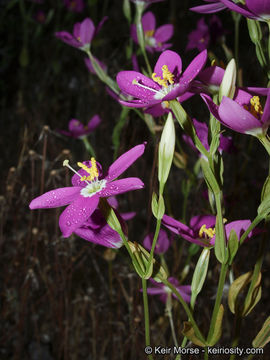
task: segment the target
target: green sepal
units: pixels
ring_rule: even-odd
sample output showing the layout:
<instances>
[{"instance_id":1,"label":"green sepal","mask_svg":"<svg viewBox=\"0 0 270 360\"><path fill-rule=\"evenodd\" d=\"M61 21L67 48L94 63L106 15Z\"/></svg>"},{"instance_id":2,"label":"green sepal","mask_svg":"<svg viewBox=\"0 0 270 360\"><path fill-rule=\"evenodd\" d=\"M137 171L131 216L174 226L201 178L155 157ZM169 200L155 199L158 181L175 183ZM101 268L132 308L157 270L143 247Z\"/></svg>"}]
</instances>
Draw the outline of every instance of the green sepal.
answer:
<instances>
[{"instance_id":1,"label":"green sepal","mask_svg":"<svg viewBox=\"0 0 270 360\"><path fill-rule=\"evenodd\" d=\"M260 25L258 21L250 19L247 19L247 21L248 29L251 41L255 44L261 41L262 39L262 33Z\"/></svg>"},{"instance_id":2,"label":"green sepal","mask_svg":"<svg viewBox=\"0 0 270 360\"><path fill-rule=\"evenodd\" d=\"M242 317L247 316L259 301L261 297L261 285L260 287L261 279L261 272L258 277L257 281L252 290L251 295L249 301L245 303L246 304L241 303L240 297L239 295L244 292L248 285L251 281L252 277L252 272L249 272L242 275L235 280L231 285L229 290L228 299L228 304L230 309L232 313L237 314Z\"/></svg>"},{"instance_id":3,"label":"green sepal","mask_svg":"<svg viewBox=\"0 0 270 360\"><path fill-rule=\"evenodd\" d=\"M270 316L269 316L264 323L261 329L257 335L252 342L252 346L255 348L263 348L270 340Z\"/></svg>"},{"instance_id":4,"label":"green sepal","mask_svg":"<svg viewBox=\"0 0 270 360\"><path fill-rule=\"evenodd\" d=\"M219 192L220 190L218 183L209 165L209 162L203 158L201 158L200 161L201 167L203 171L205 181L209 189L215 194Z\"/></svg>"},{"instance_id":5,"label":"green sepal","mask_svg":"<svg viewBox=\"0 0 270 360\"><path fill-rule=\"evenodd\" d=\"M235 231L235 230L232 229L229 236L227 248L228 250L228 264L231 265L236 254L238 250L239 246L239 240Z\"/></svg>"},{"instance_id":6,"label":"green sepal","mask_svg":"<svg viewBox=\"0 0 270 360\"><path fill-rule=\"evenodd\" d=\"M195 268L192 279L191 288L192 294L192 298L191 303L194 303L197 296L200 292L202 288L205 281L208 269L209 260L210 254L210 249L205 247L202 251Z\"/></svg>"},{"instance_id":7,"label":"green sepal","mask_svg":"<svg viewBox=\"0 0 270 360\"><path fill-rule=\"evenodd\" d=\"M155 281L160 282L167 279L168 275L165 269L154 259L153 258L149 269L147 273L146 272L148 265L150 257L150 254L144 247L137 243L128 241L129 246L137 261L137 264L133 264L136 271L140 277L144 279L149 279L151 276Z\"/></svg>"},{"instance_id":8,"label":"green sepal","mask_svg":"<svg viewBox=\"0 0 270 360\"><path fill-rule=\"evenodd\" d=\"M184 329L182 330L182 334L185 336L194 344L201 347L205 347L206 345L206 343L204 342L196 336L196 335L191 322L184 321Z\"/></svg>"},{"instance_id":9,"label":"green sepal","mask_svg":"<svg viewBox=\"0 0 270 360\"><path fill-rule=\"evenodd\" d=\"M130 0L123 0L123 12L125 16L129 23L130 25L132 20L131 17L131 11Z\"/></svg>"},{"instance_id":10,"label":"green sepal","mask_svg":"<svg viewBox=\"0 0 270 360\"><path fill-rule=\"evenodd\" d=\"M161 220L165 212L165 207L164 200L162 195L160 195L158 200L157 201L157 197L156 193L153 193L152 198L152 212L156 219Z\"/></svg>"},{"instance_id":11,"label":"green sepal","mask_svg":"<svg viewBox=\"0 0 270 360\"><path fill-rule=\"evenodd\" d=\"M222 304L220 304L219 310L216 318L216 322L214 326L213 333L212 337L209 339L208 344L209 346L213 346L217 343L221 336L222 332L222 324L224 312L224 308Z\"/></svg>"},{"instance_id":12,"label":"green sepal","mask_svg":"<svg viewBox=\"0 0 270 360\"><path fill-rule=\"evenodd\" d=\"M122 231L122 228L120 223L112 207L110 206L105 198L101 198L99 203L99 207L109 226L114 230L119 233L119 231Z\"/></svg>"}]
</instances>

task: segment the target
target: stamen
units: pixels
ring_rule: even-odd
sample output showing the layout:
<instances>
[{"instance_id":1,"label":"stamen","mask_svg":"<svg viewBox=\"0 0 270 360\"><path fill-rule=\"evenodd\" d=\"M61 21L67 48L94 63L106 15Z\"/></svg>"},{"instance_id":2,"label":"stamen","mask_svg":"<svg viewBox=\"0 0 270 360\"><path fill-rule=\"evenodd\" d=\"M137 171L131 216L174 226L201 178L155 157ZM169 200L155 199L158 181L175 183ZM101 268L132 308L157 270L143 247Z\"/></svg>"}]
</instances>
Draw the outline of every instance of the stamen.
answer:
<instances>
[{"instance_id":1,"label":"stamen","mask_svg":"<svg viewBox=\"0 0 270 360\"><path fill-rule=\"evenodd\" d=\"M88 176L83 176L79 179L82 181L86 181L87 180L92 181L98 178L99 175L97 167L95 158L92 157L90 163L91 161L91 166L90 168L86 165L80 162L77 163L77 165L87 172L90 175Z\"/></svg>"},{"instance_id":2,"label":"stamen","mask_svg":"<svg viewBox=\"0 0 270 360\"><path fill-rule=\"evenodd\" d=\"M199 237L202 238L203 236L203 234L205 234L210 238L212 239L214 237L215 233L215 228L206 228L206 227L205 223L204 226L203 224L199 231Z\"/></svg>"},{"instance_id":3,"label":"stamen","mask_svg":"<svg viewBox=\"0 0 270 360\"><path fill-rule=\"evenodd\" d=\"M244 105L244 108L248 111L255 117L259 120L260 120L261 116L263 113L262 105L260 104L260 100L259 96L253 96L250 100L250 104L246 105Z\"/></svg>"},{"instance_id":4,"label":"stamen","mask_svg":"<svg viewBox=\"0 0 270 360\"><path fill-rule=\"evenodd\" d=\"M143 88L154 92L160 94L160 92L155 89L152 88L139 83L136 79L133 79L132 84L135 85L139 86Z\"/></svg>"},{"instance_id":5,"label":"stamen","mask_svg":"<svg viewBox=\"0 0 270 360\"><path fill-rule=\"evenodd\" d=\"M145 36L148 37L152 37L153 36L155 31L153 30L149 30L145 31Z\"/></svg>"},{"instance_id":6,"label":"stamen","mask_svg":"<svg viewBox=\"0 0 270 360\"><path fill-rule=\"evenodd\" d=\"M162 67L162 71L163 79L168 81L170 84L174 84L174 76L169 70L167 65L163 65Z\"/></svg>"},{"instance_id":7,"label":"stamen","mask_svg":"<svg viewBox=\"0 0 270 360\"><path fill-rule=\"evenodd\" d=\"M69 159L68 161L67 159L63 161L63 166L66 166L67 167L77 175L81 178L81 175L69 165ZM89 182L85 180L87 183L87 184L91 184Z\"/></svg>"},{"instance_id":8,"label":"stamen","mask_svg":"<svg viewBox=\"0 0 270 360\"><path fill-rule=\"evenodd\" d=\"M157 74L155 73L152 74L152 79L156 82L161 86L168 87L167 83L165 79L161 79L161 77L155 75Z\"/></svg>"}]
</instances>

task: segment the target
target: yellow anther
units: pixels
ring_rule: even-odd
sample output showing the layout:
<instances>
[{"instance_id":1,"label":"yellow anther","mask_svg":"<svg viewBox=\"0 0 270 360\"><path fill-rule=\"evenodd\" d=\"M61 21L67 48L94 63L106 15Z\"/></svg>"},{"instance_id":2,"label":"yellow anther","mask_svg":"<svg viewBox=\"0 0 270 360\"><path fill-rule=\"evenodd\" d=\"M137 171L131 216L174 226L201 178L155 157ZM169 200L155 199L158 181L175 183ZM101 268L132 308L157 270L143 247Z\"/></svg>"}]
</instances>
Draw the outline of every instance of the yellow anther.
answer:
<instances>
[{"instance_id":1,"label":"yellow anther","mask_svg":"<svg viewBox=\"0 0 270 360\"><path fill-rule=\"evenodd\" d=\"M95 158L92 157L91 160L91 166L90 168L84 164L80 162L77 163L77 165L87 172L90 175L88 176L83 176L79 179L82 181L87 181L85 180L91 181L98 177L99 175L97 167Z\"/></svg>"},{"instance_id":2,"label":"yellow anther","mask_svg":"<svg viewBox=\"0 0 270 360\"><path fill-rule=\"evenodd\" d=\"M213 59L211 62L211 66L216 66L216 59Z\"/></svg>"},{"instance_id":3,"label":"yellow anther","mask_svg":"<svg viewBox=\"0 0 270 360\"><path fill-rule=\"evenodd\" d=\"M250 101L251 105L253 106L255 111L260 114L263 114L262 105L261 107L259 96L253 96Z\"/></svg>"},{"instance_id":4,"label":"yellow anther","mask_svg":"<svg viewBox=\"0 0 270 360\"><path fill-rule=\"evenodd\" d=\"M215 234L215 228L206 228L206 227L205 223L204 226L203 224L199 231L199 237L202 238L204 233L205 234L210 238L213 238Z\"/></svg>"},{"instance_id":5,"label":"yellow anther","mask_svg":"<svg viewBox=\"0 0 270 360\"><path fill-rule=\"evenodd\" d=\"M146 31L145 32L145 36L148 37L152 37L154 34L155 30L148 30Z\"/></svg>"},{"instance_id":6,"label":"yellow anther","mask_svg":"<svg viewBox=\"0 0 270 360\"><path fill-rule=\"evenodd\" d=\"M203 39L202 37L199 41L200 43L204 43L205 41L204 37Z\"/></svg>"},{"instance_id":7,"label":"yellow anther","mask_svg":"<svg viewBox=\"0 0 270 360\"><path fill-rule=\"evenodd\" d=\"M169 101L163 101L162 104L163 104L165 108L169 108L170 106Z\"/></svg>"},{"instance_id":8,"label":"yellow anther","mask_svg":"<svg viewBox=\"0 0 270 360\"><path fill-rule=\"evenodd\" d=\"M138 83L139 82L135 79L133 79L132 82L133 85L137 85Z\"/></svg>"},{"instance_id":9,"label":"yellow anther","mask_svg":"<svg viewBox=\"0 0 270 360\"><path fill-rule=\"evenodd\" d=\"M168 81L171 84L175 83L174 82L174 76L169 70L167 65L163 65L162 67L162 71L163 79Z\"/></svg>"},{"instance_id":10,"label":"yellow anther","mask_svg":"<svg viewBox=\"0 0 270 360\"><path fill-rule=\"evenodd\" d=\"M161 79L161 77L160 76L156 76L156 73L153 73L152 75L152 79L160 85L166 87L168 87L167 82L165 79Z\"/></svg>"}]
</instances>

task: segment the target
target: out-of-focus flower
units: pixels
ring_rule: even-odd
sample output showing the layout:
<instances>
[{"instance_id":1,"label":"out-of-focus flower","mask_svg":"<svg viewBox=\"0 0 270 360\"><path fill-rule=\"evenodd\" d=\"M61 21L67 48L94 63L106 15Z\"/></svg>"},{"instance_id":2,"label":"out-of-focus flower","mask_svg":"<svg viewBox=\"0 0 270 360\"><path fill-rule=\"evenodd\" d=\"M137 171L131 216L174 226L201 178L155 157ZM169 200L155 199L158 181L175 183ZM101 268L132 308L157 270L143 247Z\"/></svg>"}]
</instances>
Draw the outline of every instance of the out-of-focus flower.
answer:
<instances>
[{"instance_id":1,"label":"out-of-focus flower","mask_svg":"<svg viewBox=\"0 0 270 360\"><path fill-rule=\"evenodd\" d=\"M188 38L188 43L186 47L186 51L194 49L199 49L197 50L202 51L208 48L210 40L210 34L208 25L205 22L204 18L201 18L197 23L197 28L189 33Z\"/></svg>"},{"instance_id":2,"label":"out-of-focus flower","mask_svg":"<svg viewBox=\"0 0 270 360\"><path fill-rule=\"evenodd\" d=\"M67 160L62 164L72 170L75 174L72 178L72 186L56 189L48 192L32 200L29 206L30 209L47 208L54 208L62 206L69 205L63 212L59 219L59 225L64 237L68 237L77 229L83 225L97 208L100 198L112 196L133 190L142 189L144 185L142 181L138 178L129 178L114 180L119 176L135 161L143 154L145 148L145 144L141 144L136 146L118 158L109 168L107 174L103 177L101 165L92 157L91 160L82 163L78 162L78 165L81 169L77 172L69 165Z\"/></svg>"},{"instance_id":3,"label":"out-of-focus flower","mask_svg":"<svg viewBox=\"0 0 270 360\"><path fill-rule=\"evenodd\" d=\"M94 68L90 59L91 58L86 58L84 59L85 63L85 64L87 68L92 74L96 74L96 72ZM95 61L97 62L104 72L107 72L107 67L104 63L100 61L96 58L94 56Z\"/></svg>"},{"instance_id":4,"label":"out-of-focus flower","mask_svg":"<svg viewBox=\"0 0 270 360\"><path fill-rule=\"evenodd\" d=\"M188 36L188 42L186 50L199 49L197 50L202 51L205 49L209 49L210 43L215 44L219 39L223 37L226 32L224 29L220 20L215 14L210 18L209 25L206 24L204 18L201 18L197 23L197 28L191 32Z\"/></svg>"},{"instance_id":5,"label":"out-of-focus flower","mask_svg":"<svg viewBox=\"0 0 270 360\"><path fill-rule=\"evenodd\" d=\"M192 217L190 221L190 225L188 226L178 221L167 215L164 215L161 223L174 233L181 236L181 237L190 242L205 247L209 247L214 245L215 241L215 229L216 217L213 215L199 215ZM252 222L249 220L238 220L225 224L225 233L228 240L232 228L236 233L239 241L241 236L247 229ZM251 239L249 238L257 232L253 230L248 236L247 239Z\"/></svg>"},{"instance_id":6,"label":"out-of-focus flower","mask_svg":"<svg viewBox=\"0 0 270 360\"><path fill-rule=\"evenodd\" d=\"M46 16L44 11L43 10L39 10L35 13L34 18L38 23L43 24L44 24L46 20Z\"/></svg>"},{"instance_id":7,"label":"out-of-focus flower","mask_svg":"<svg viewBox=\"0 0 270 360\"><path fill-rule=\"evenodd\" d=\"M67 136L69 136L75 138L81 138L88 135L92 132L99 126L101 122L101 117L100 119L99 115L94 115L90 120L86 126L76 119L71 119L69 122L69 126L68 124L69 131L61 130L59 132Z\"/></svg>"},{"instance_id":8,"label":"out-of-focus flower","mask_svg":"<svg viewBox=\"0 0 270 360\"><path fill-rule=\"evenodd\" d=\"M55 35L58 38L69 45L82 50L86 51L90 49L90 46L93 39L99 31L103 24L107 19L105 16L100 22L96 28L95 27L93 21L89 18L84 19L81 23L76 23L73 28L73 34L68 33L70 32L64 31L56 32Z\"/></svg>"},{"instance_id":9,"label":"out-of-focus flower","mask_svg":"<svg viewBox=\"0 0 270 360\"><path fill-rule=\"evenodd\" d=\"M238 1L238 3L232 0L203 0L209 4L194 7L189 10L201 13L211 13L223 10L224 9L228 9L236 12L248 18L253 19L264 21L268 22L270 18L270 4L269 0L252 0Z\"/></svg>"},{"instance_id":10,"label":"out-of-focus flower","mask_svg":"<svg viewBox=\"0 0 270 360\"><path fill-rule=\"evenodd\" d=\"M166 43L173 35L173 24L166 24L156 29L156 19L153 13L149 11L143 15L142 20L142 25L144 33L146 49L152 53L155 51L161 52L169 48L173 44ZM136 25L132 24L131 27L131 36L136 43L138 44Z\"/></svg>"},{"instance_id":11,"label":"out-of-focus flower","mask_svg":"<svg viewBox=\"0 0 270 360\"><path fill-rule=\"evenodd\" d=\"M144 10L145 9L153 3L161 2L165 0L129 0L132 2L138 5L144 6Z\"/></svg>"},{"instance_id":12,"label":"out-of-focus flower","mask_svg":"<svg viewBox=\"0 0 270 360\"><path fill-rule=\"evenodd\" d=\"M206 124L198 121L195 119L193 119L193 124L197 135L200 140L205 148L209 151L210 148L208 140L208 128ZM233 148L233 142L231 137L226 137L221 134L220 135L220 141L218 149L220 153L223 151L227 152L231 152ZM185 142L190 146L198 153L200 153L199 152L193 143L192 139L187 135L183 134L185 135L182 136Z\"/></svg>"},{"instance_id":13,"label":"out-of-focus flower","mask_svg":"<svg viewBox=\"0 0 270 360\"><path fill-rule=\"evenodd\" d=\"M78 13L83 11L84 7L85 7L84 0L63 0L65 5L67 8L69 10L73 12L78 12Z\"/></svg>"},{"instance_id":14,"label":"out-of-focus flower","mask_svg":"<svg viewBox=\"0 0 270 360\"><path fill-rule=\"evenodd\" d=\"M165 303L166 303L168 295L172 294L173 297L177 299L176 295L172 292L170 288L166 286L162 283L159 283L154 280L150 277L150 281L153 285L153 287L148 287L146 292L150 295L160 295L160 300ZM191 286L189 285L179 285L179 281L175 278L173 277L169 277L168 280L177 290L180 294L184 300L184 301L188 303L190 302L191 294Z\"/></svg>"},{"instance_id":15,"label":"out-of-focus flower","mask_svg":"<svg viewBox=\"0 0 270 360\"><path fill-rule=\"evenodd\" d=\"M238 90L233 100L225 96L224 96L219 106L216 105L208 95L202 95L202 97L206 103L210 111L216 119L220 121L223 125L233 130L238 132L255 136L264 134L266 133L270 123L270 89L262 89L261 92L264 96L267 90L267 97L264 109L261 104L259 96L253 96L245 90Z\"/></svg>"},{"instance_id":16,"label":"out-of-focus flower","mask_svg":"<svg viewBox=\"0 0 270 360\"><path fill-rule=\"evenodd\" d=\"M158 254L162 254L166 252L170 246L172 241L172 236L169 240L169 238L166 231L162 229L161 228L156 244L155 249L155 253ZM154 235L155 234L151 233L144 238L143 243L144 247L148 250L150 251L151 250L153 241Z\"/></svg>"},{"instance_id":17,"label":"out-of-focus flower","mask_svg":"<svg viewBox=\"0 0 270 360\"><path fill-rule=\"evenodd\" d=\"M180 96L185 94L189 89L194 78L199 74L206 62L207 58L207 52L203 51L197 56L193 60L184 72L182 74L182 60L178 54L169 50L165 50L159 57L154 69L154 72L151 79L141 73L134 71L121 71L117 76L117 82L121 91L125 94L133 97L135 100L126 101L120 100L120 103L126 106L138 108L146 107L147 108L156 106L156 104L160 110L161 105L165 110L169 105L169 101L175 99Z\"/></svg>"}]
</instances>

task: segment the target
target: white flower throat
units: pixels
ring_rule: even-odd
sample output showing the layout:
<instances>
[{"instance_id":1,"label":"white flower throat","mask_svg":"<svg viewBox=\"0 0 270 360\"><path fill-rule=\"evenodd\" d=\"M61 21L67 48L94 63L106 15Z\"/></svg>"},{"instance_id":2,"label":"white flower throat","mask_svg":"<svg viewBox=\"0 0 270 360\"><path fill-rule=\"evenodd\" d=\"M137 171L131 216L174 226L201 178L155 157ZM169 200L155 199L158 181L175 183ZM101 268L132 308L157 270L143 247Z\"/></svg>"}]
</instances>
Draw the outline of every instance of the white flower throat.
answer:
<instances>
[{"instance_id":1,"label":"white flower throat","mask_svg":"<svg viewBox=\"0 0 270 360\"><path fill-rule=\"evenodd\" d=\"M85 171L85 172L90 175L86 176L86 175L82 176L75 170L69 165L69 161L67 160L63 161L63 166L67 167L80 177L80 181L84 181L88 184L80 191L80 194L84 197L91 197L102 190L106 185L106 179L98 180L99 174L95 158L92 157L90 161L91 166L89 167L86 165L80 162L76 164Z\"/></svg>"}]
</instances>

